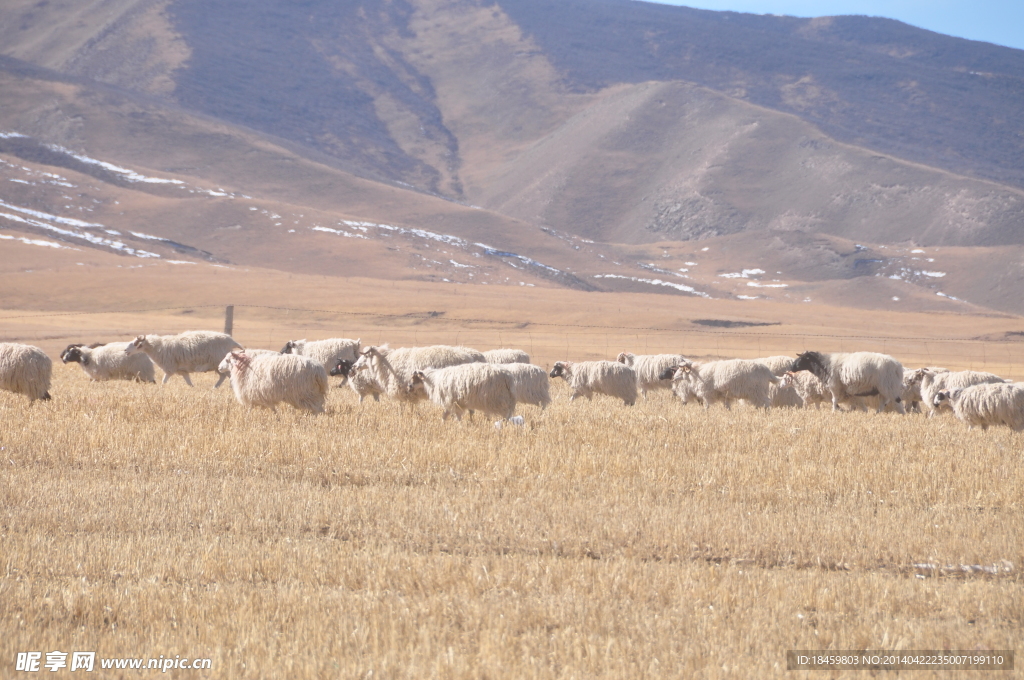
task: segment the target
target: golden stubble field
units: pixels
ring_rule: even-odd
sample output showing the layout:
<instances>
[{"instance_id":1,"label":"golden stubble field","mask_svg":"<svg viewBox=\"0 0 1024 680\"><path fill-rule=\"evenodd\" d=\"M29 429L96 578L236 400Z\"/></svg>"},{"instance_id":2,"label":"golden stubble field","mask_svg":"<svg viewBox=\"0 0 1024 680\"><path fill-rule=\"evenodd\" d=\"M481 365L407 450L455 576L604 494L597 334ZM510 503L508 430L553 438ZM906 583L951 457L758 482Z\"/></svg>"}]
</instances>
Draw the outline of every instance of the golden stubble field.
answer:
<instances>
[{"instance_id":1,"label":"golden stubble field","mask_svg":"<svg viewBox=\"0 0 1024 680\"><path fill-rule=\"evenodd\" d=\"M1020 463L1024 436L1002 429L971 432L953 419L871 414L686 407L662 393L631 408L604 398L570 404L559 380L551 408L519 407L527 425L496 430L488 419L443 423L431 404L358 403L349 389L331 389L327 415L245 410L206 374L190 390L177 377L167 386L88 382L77 366L56 366L53 401L29 406L24 398L0 392L0 675L10 677L18 651L96 651L99 657L210 657L213 671L171 671L171 677L436 677L469 678L784 677L786 649L1013 649L1020 646L1024 597L1021 581L1024 477ZM962 573L960 565L989 567L993 572ZM955 673L914 672L915 677L954 677Z\"/></svg>"},{"instance_id":2,"label":"golden stubble field","mask_svg":"<svg viewBox=\"0 0 1024 680\"><path fill-rule=\"evenodd\" d=\"M1024 560L1021 457L1024 436L1004 430L969 431L954 419L870 414L686 407L662 393L630 409L610 400L568 404L562 382L554 382L555 403L545 412L521 406L527 425L496 430L488 419L445 424L430 404L358 403L349 389L331 389L326 416L245 410L207 374L190 391L178 377L166 386L89 382L78 366L56 362L52 401L29 406L24 398L0 391L0 677L13 676L17 652L96 651L100 658L211 658L210 672L170 671L170 677L430 677L475 678L775 677L786 675L786 649L1012 649L1019 646L1024 615L1020 568ZM975 368L1024 379L1021 318L1002 314L898 314L812 305L707 301L660 295L590 294L554 289L394 282L162 264L130 269L111 256L76 253L33 260L35 249L18 246L16 259L0 259L0 338L40 345L55 359L68 342L125 340L138 333L222 328L225 304L236 304L234 334L245 346L279 348L290 338L352 337L399 346L440 342L525 348L540 366L561 359L613 358L620 350L745 358L810 350L885 350L907 364ZM773 325L721 327L694 324L701 318Z\"/></svg>"}]
</instances>

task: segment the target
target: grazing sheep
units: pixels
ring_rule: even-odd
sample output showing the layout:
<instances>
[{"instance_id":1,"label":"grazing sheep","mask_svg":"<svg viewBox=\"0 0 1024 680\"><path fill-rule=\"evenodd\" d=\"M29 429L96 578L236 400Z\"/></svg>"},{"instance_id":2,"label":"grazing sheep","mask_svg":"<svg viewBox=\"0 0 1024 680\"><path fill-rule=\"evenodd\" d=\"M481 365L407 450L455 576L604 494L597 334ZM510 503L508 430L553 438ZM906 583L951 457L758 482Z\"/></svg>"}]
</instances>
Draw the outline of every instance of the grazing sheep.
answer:
<instances>
[{"instance_id":1,"label":"grazing sheep","mask_svg":"<svg viewBox=\"0 0 1024 680\"><path fill-rule=\"evenodd\" d=\"M52 370L52 362L43 350L37 347L15 343L0 343L0 389L26 395L32 403L37 399L50 400L51 396L49 392Z\"/></svg>"},{"instance_id":2,"label":"grazing sheep","mask_svg":"<svg viewBox=\"0 0 1024 680\"><path fill-rule=\"evenodd\" d=\"M812 405L817 409L821 403L831 403L831 394L827 387L819 378L808 371L793 372L788 370L781 378L779 386L794 389L802 400L804 407L808 407Z\"/></svg>"},{"instance_id":3,"label":"grazing sheep","mask_svg":"<svg viewBox=\"0 0 1024 680\"><path fill-rule=\"evenodd\" d=\"M967 424L970 430L977 424L985 431L990 425L1005 425L1016 431L1024 430L1024 383L981 383L965 387L958 387L937 392L933 398L932 404L937 407L949 401L956 418Z\"/></svg>"},{"instance_id":4,"label":"grazing sheep","mask_svg":"<svg viewBox=\"0 0 1024 680\"><path fill-rule=\"evenodd\" d=\"M161 384L166 384L172 375L180 373L189 387L193 386L189 374L193 372L203 372L216 371L227 353L234 349L238 349L242 346L226 334L207 331L188 331L174 336L140 335L128 344L125 350L126 356L144 352L165 373ZM228 374L222 372L214 388L219 387Z\"/></svg>"},{"instance_id":5,"label":"grazing sheep","mask_svg":"<svg viewBox=\"0 0 1024 680\"><path fill-rule=\"evenodd\" d=\"M368 372L369 378L358 377L368 382L370 377L383 393L394 399L409 402L414 402L424 398L421 392L410 392L407 388L415 371L430 368L443 368L456 365L480 362L485 363L484 355L478 351L465 347L441 345L391 349L386 344L378 347L372 346L363 349L359 358L349 371L349 379L353 380L353 372Z\"/></svg>"},{"instance_id":6,"label":"grazing sheep","mask_svg":"<svg viewBox=\"0 0 1024 680\"><path fill-rule=\"evenodd\" d=\"M663 380L659 377L667 368L688 363L687 359L681 355L675 354L641 355L636 355L626 352L622 352L617 356L617 361L631 367L637 375L638 389L646 400L647 390L672 389L671 380Z\"/></svg>"},{"instance_id":7,"label":"grazing sheep","mask_svg":"<svg viewBox=\"0 0 1024 680\"><path fill-rule=\"evenodd\" d=\"M323 414L328 385L327 373L320 364L312 358L296 355L266 352L253 355L243 350L229 352L217 367L220 372L229 374L233 391L239 403L248 407L260 406L276 410L277 403L284 402L298 409L310 411Z\"/></svg>"},{"instance_id":8,"label":"grazing sheep","mask_svg":"<svg viewBox=\"0 0 1024 680\"><path fill-rule=\"evenodd\" d=\"M522 350L518 349L491 349L483 352L486 362L494 364L506 364L515 363L530 364L530 359L529 354Z\"/></svg>"},{"instance_id":9,"label":"grazing sheep","mask_svg":"<svg viewBox=\"0 0 1024 680\"><path fill-rule=\"evenodd\" d=\"M991 373L974 371L942 372L936 372L931 369L919 369L912 373L912 378L919 388L922 401L927 404L929 411L928 416L933 417L948 404L936 405L934 401L935 395L942 391L957 388L963 388L979 384L995 384L1008 382L1001 377Z\"/></svg>"},{"instance_id":10,"label":"grazing sheep","mask_svg":"<svg viewBox=\"0 0 1024 680\"><path fill-rule=\"evenodd\" d=\"M337 387L341 387L347 383L354 392L358 395L360 404L368 394L373 397L374 401L378 401L383 391L374 378L371 371L353 371L354 362L344 360L339 362L337 366L330 371L330 376L341 376L343 380Z\"/></svg>"},{"instance_id":11,"label":"grazing sheep","mask_svg":"<svg viewBox=\"0 0 1024 680\"><path fill-rule=\"evenodd\" d=\"M806 370L817 376L828 388L832 395L833 410L840 410L839 403L853 397L880 396L877 411L881 412L892 401L898 412L904 415L905 411L902 403L903 381L903 367L895 358L884 354L869 352L843 353L824 353L809 351L799 355L790 369L795 372Z\"/></svg>"},{"instance_id":12,"label":"grazing sheep","mask_svg":"<svg viewBox=\"0 0 1024 680\"><path fill-rule=\"evenodd\" d=\"M623 363L608 361L594 361L582 362L560 361L554 365L550 378L562 377L569 385L572 391L570 402L583 395L590 401L594 393L602 394L622 399L625 405L630 406L634 405L637 397L637 380L635 371Z\"/></svg>"},{"instance_id":13,"label":"grazing sheep","mask_svg":"<svg viewBox=\"0 0 1024 680\"><path fill-rule=\"evenodd\" d=\"M308 341L304 339L288 341L280 352L284 354L294 354L308 357L324 365L325 371L329 371L336 367L340 361L347 360L355 363L359 355L361 339L354 340L341 338L331 338L317 341Z\"/></svg>"},{"instance_id":14,"label":"grazing sheep","mask_svg":"<svg viewBox=\"0 0 1024 680\"><path fill-rule=\"evenodd\" d=\"M674 392L685 391L699 397L707 410L715 401L722 401L726 408L730 409L732 400L744 400L757 407L768 409L772 406L769 387L778 384L779 380L765 364L751 360L734 359L708 362L704 364L688 363L676 367L674 371L667 371L661 375L671 375Z\"/></svg>"},{"instance_id":15,"label":"grazing sheep","mask_svg":"<svg viewBox=\"0 0 1024 680\"><path fill-rule=\"evenodd\" d=\"M524 403L539 406L543 411L551 402L549 387L549 378L547 373L543 368L527 363L506 363L498 366L512 375L512 381L513 395L517 403Z\"/></svg>"},{"instance_id":16,"label":"grazing sheep","mask_svg":"<svg viewBox=\"0 0 1024 680\"><path fill-rule=\"evenodd\" d=\"M513 388L513 375L502 365L483 363L469 363L444 368L413 371L407 390L411 393L426 397L443 409L442 420L453 414L458 421L466 411L477 411L497 416L505 420L512 418L516 404Z\"/></svg>"},{"instance_id":17,"label":"grazing sheep","mask_svg":"<svg viewBox=\"0 0 1024 680\"><path fill-rule=\"evenodd\" d=\"M77 362L92 381L131 380L140 382L155 383L155 370L152 362L148 356L141 353L130 356L126 356L127 342L117 342L106 344L99 344L95 347L78 344L69 345L60 356L62 363Z\"/></svg>"}]
</instances>

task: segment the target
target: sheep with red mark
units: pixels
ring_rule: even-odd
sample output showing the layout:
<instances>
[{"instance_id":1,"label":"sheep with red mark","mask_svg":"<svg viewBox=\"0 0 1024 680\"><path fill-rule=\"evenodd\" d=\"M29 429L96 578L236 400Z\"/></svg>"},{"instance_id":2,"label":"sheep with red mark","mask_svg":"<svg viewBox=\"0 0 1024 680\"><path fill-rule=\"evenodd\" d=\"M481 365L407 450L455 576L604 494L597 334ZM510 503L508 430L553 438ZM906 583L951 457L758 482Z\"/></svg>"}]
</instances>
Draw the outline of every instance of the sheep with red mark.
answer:
<instances>
[{"instance_id":1,"label":"sheep with red mark","mask_svg":"<svg viewBox=\"0 0 1024 680\"><path fill-rule=\"evenodd\" d=\"M217 368L222 372L229 374L232 388L239 403L248 407L263 407L275 410L278 403L284 402L298 409L323 414L328 386L327 373L319 362L305 356L276 353L260 353L252 355L243 350L227 353Z\"/></svg>"}]
</instances>

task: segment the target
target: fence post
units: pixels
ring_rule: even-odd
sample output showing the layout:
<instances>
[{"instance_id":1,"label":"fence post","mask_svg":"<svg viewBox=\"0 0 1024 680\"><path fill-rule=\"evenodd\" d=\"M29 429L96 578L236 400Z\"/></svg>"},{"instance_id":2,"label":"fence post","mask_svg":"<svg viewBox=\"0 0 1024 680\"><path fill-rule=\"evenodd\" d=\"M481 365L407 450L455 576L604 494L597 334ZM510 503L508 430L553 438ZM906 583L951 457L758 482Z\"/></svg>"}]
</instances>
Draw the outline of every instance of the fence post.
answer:
<instances>
[{"instance_id":1,"label":"fence post","mask_svg":"<svg viewBox=\"0 0 1024 680\"><path fill-rule=\"evenodd\" d=\"M225 320L224 333L231 336L233 329L233 315L234 305L227 305L225 312Z\"/></svg>"}]
</instances>

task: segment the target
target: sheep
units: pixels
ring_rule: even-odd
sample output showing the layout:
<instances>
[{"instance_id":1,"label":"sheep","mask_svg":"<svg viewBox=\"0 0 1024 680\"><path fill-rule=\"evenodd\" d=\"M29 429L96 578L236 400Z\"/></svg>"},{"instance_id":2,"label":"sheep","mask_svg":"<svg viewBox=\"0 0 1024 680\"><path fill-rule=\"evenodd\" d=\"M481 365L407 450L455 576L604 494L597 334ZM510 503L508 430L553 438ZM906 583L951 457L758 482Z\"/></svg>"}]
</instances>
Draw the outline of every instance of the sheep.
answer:
<instances>
[{"instance_id":1,"label":"sheep","mask_svg":"<svg viewBox=\"0 0 1024 680\"><path fill-rule=\"evenodd\" d=\"M821 403L831 402L831 394L826 386L819 378L808 371L793 372L787 370L780 379L779 387L793 388L802 400L804 408L812 405L817 409Z\"/></svg>"},{"instance_id":2,"label":"sheep","mask_svg":"<svg viewBox=\"0 0 1024 680\"><path fill-rule=\"evenodd\" d=\"M127 380L150 383L155 383L155 370L152 362L148 356L141 353L130 356L126 356L127 342L116 342L107 344L98 344L94 347L77 344L69 345L60 356L63 363L75 362L80 364L82 369L92 381Z\"/></svg>"},{"instance_id":3,"label":"sheep","mask_svg":"<svg viewBox=\"0 0 1024 680\"><path fill-rule=\"evenodd\" d=\"M768 367L775 376L781 377L790 370L793 362L793 358L785 355L777 355L775 356L760 358L753 360Z\"/></svg>"},{"instance_id":4,"label":"sheep","mask_svg":"<svg viewBox=\"0 0 1024 680\"><path fill-rule=\"evenodd\" d=\"M622 352L617 357L617 361L632 368L637 373L638 389L646 400L648 390L671 389L672 385L670 380L663 380L659 377L668 367L689 363L687 359L681 355L675 354L642 355L636 355L626 352Z\"/></svg>"},{"instance_id":5,"label":"sheep","mask_svg":"<svg viewBox=\"0 0 1024 680\"><path fill-rule=\"evenodd\" d=\"M125 354L129 356L138 353L145 353L164 373L162 384L166 384L172 375L180 373L189 387L193 386L189 376L190 372L206 372L218 370L218 366L228 352L241 348L240 344L226 334L207 331L188 331L174 336L139 335L126 346ZM228 374L222 372L214 388L219 387Z\"/></svg>"},{"instance_id":6,"label":"sheep","mask_svg":"<svg viewBox=\"0 0 1024 680\"><path fill-rule=\"evenodd\" d=\"M231 384L237 401L244 406L251 407L259 406L276 410L277 403L284 402L298 409L323 413L328 386L327 373L318 361L305 356L268 352L253 354L242 350L228 352L218 366L218 371L230 375Z\"/></svg>"},{"instance_id":7,"label":"sheep","mask_svg":"<svg viewBox=\"0 0 1024 680\"><path fill-rule=\"evenodd\" d=\"M781 380L778 385L774 384L769 385L769 397L772 407L792 407L801 408L805 405L802 397L791 383L783 384ZM766 366L777 377L781 378L789 369L793 361L791 357L782 355L755 359L756 362Z\"/></svg>"},{"instance_id":8,"label":"sheep","mask_svg":"<svg viewBox=\"0 0 1024 680\"><path fill-rule=\"evenodd\" d=\"M465 411L479 411L497 416L505 420L512 418L516 404L513 388L513 376L503 365L475 362L435 369L431 368L414 371L406 388L409 393L426 397L443 408L442 419L446 420L450 414L460 421Z\"/></svg>"},{"instance_id":9,"label":"sheep","mask_svg":"<svg viewBox=\"0 0 1024 680\"><path fill-rule=\"evenodd\" d=\"M683 391L696 395L708 410L713 402L720 401L730 410L732 400L744 400L757 407L768 409L772 405L769 389L769 385L777 385L780 381L765 364L752 360L733 359L729 360L712 361L702 364L689 362L665 371L662 375L671 377L674 391L678 392Z\"/></svg>"},{"instance_id":10,"label":"sheep","mask_svg":"<svg viewBox=\"0 0 1024 680\"><path fill-rule=\"evenodd\" d=\"M870 352L840 353L827 354L809 350L798 356L790 370L795 371L808 370L825 383L832 395L833 411L840 410L839 403L853 397L880 396L877 412L881 412L889 403L894 402L896 410L902 414L906 414L902 403L903 381L903 368L899 361L888 355Z\"/></svg>"},{"instance_id":11,"label":"sheep","mask_svg":"<svg viewBox=\"0 0 1024 680\"><path fill-rule=\"evenodd\" d=\"M368 371L352 371L354 361L342 360L330 371L329 376L342 376L342 381L339 388L347 383L358 396L361 404L366 396L369 395L373 397L374 401L378 401L383 390L373 377L372 372Z\"/></svg>"},{"instance_id":12,"label":"sheep","mask_svg":"<svg viewBox=\"0 0 1024 680\"><path fill-rule=\"evenodd\" d=\"M517 403L524 403L539 406L543 411L551 402L549 387L549 378L547 373L543 368L527 363L517 363L500 364L499 367L510 373L512 377L513 395Z\"/></svg>"},{"instance_id":13,"label":"sheep","mask_svg":"<svg viewBox=\"0 0 1024 680\"><path fill-rule=\"evenodd\" d=\"M486 362L494 364L508 364L515 363L530 364L530 355L521 349L491 349L483 352Z\"/></svg>"},{"instance_id":14,"label":"sheep","mask_svg":"<svg viewBox=\"0 0 1024 680\"><path fill-rule=\"evenodd\" d=\"M304 339L288 341L280 352L285 354L289 353L309 357L322 364L327 372L337 366L340 361L346 360L355 362L359 355L361 339L354 340L341 338L331 338L317 341L308 341Z\"/></svg>"},{"instance_id":15,"label":"sheep","mask_svg":"<svg viewBox=\"0 0 1024 680\"><path fill-rule=\"evenodd\" d=\"M931 369L918 369L912 373L912 379L919 388L922 401L927 404L929 410L928 417L935 417L944 405L936 406L934 402L935 395L940 391L967 387L978 384L994 384L1007 382L1002 378L992 373L974 371L942 372L936 372Z\"/></svg>"},{"instance_id":16,"label":"sheep","mask_svg":"<svg viewBox=\"0 0 1024 680\"><path fill-rule=\"evenodd\" d=\"M921 384L925 371L935 374L942 373L949 373L948 369L937 367L926 367L917 369L904 371L902 400L908 411L921 412L920 406L921 402L926 402L930 415L933 410L932 406L923 398L921 391Z\"/></svg>"},{"instance_id":17,"label":"sheep","mask_svg":"<svg viewBox=\"0 0 1024 680\"><path fill-rule=\"evenodd\" d=\"M394 399L407 402L414 402L423 398L422 393L418 392L411 393L407 388L414 371L430 368L443 368L455 365L480 362L486 363L484 355L478 351L464 347L440 345L391 349L387 345L366 347L362 350L361 355L349 371L351 381L353 372L367 371L383 393Z\"/></svg>"},{"instance_id":18,"label":"sheep","mask_svg":"<svg viewBox=\"0 0 1024 680\"><path fill-rule=\"evenodd\" d=\"M0 343L0 389L28 396L30 403L36 400L51 400L49 390L52 372L52 362L43 350L37 347L15 343Z\"/></svg>"},{"instance_id":19,"label":"sheep","mask_svg":"<svg viewBox=\"0 0 1024 680\"><path fill-rule=\"evenodd\" d=\"M933 396L932 405L936 407L948 402L951 406L956 417L968 425L969 430L978 424L984 431L991 425L1005 425L1016 431L1024 431L1024 383L981 383L965 387L957 387L939 391Z\"/></svg>"},{"instance_id":20,"label":"sheep","mask_svg":"<svg viewBox=\"0 0 1024 680\"><path fill-rule=\"evenodd\" d=\"M594 393L602 394L622 399L625 405L630 406L634 405L637 397L637 383L636 372L630 367L622 363L610 361L592 361L582 362L558 361L550 373L551 378L561 377L569 384L571 391L570 402L583 395L590 401Z\"/></svg>"}]
</instances>

